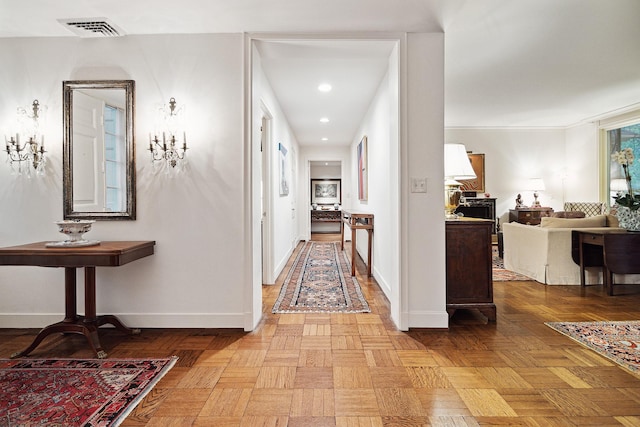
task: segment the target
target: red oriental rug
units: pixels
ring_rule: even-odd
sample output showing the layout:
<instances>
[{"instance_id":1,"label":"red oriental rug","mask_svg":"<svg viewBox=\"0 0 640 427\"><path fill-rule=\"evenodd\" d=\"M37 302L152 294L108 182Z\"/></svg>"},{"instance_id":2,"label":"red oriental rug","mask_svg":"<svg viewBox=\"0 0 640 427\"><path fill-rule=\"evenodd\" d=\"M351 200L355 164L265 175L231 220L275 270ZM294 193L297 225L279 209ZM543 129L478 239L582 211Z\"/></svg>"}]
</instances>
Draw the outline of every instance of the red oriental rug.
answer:
<instances>
[{"instance_id":1,"label":"red oriental rug","mask_svg":"<svg viewBox=\"0 0 640 427\"><path fill-rule=\"evenodd\" d=\"M310 241L306 242L298 254L283 284L278 298L273 308L273 313L292 313L299 312L316 313L323 312L348 313L371 312L356 277L351 277L351 269L346 254L339 249L339 243Z\"/></svg>"},{"instance_id":2,"label":"red oriental rug","mask_svg":"<svg viewBox=\"0 0 640 427\"><path fill-rule=\"evenodd\" d=\"M636 374L640 374L640 321L598 321L596 322L547 322L546 325L585 346Z\"/></svg>"},{"instance_id":3,"label":"red oriental rug","mask_svg":"<svg viewBox=\"0 0 640 427\"><path fill-rule=\"evenodd\" d=\"M147 360L135 359L88 359L84 360L72 359L0 359L0 426L88 426L113 427L119 425L143 398L171 368L178 358L173 358Z\"/></svg>"}]
</instances>

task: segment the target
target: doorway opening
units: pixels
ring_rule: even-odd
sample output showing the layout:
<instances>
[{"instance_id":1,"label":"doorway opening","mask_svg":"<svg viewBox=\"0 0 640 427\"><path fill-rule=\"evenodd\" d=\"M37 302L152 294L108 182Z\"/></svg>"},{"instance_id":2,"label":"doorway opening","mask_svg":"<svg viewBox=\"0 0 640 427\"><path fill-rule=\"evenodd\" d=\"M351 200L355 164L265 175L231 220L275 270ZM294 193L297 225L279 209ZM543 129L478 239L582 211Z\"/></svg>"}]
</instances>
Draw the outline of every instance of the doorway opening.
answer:
<instances>
[{"instance_id":1,"label":"doorway opening","mask_svg":"<svg viewBox=\"0 0 640 427\"><path fill-rule=\"evenodd\" d=\"M338 182L341 188L337 203L317 203L328 211L340 212L344 209L370 212L376 215L376 238L373 249L373 259L380 259L375 272L385 283L383 290L397 308L400 282L400 147L402 126L400 116L400 66L403 39L391 36L381 39L379 35L341 40L327 37L302 39L278 35L249 36L251 71L247 76L250 90L252 150L265 143L266 150L259 153L261 168L256 170L257 153L253 151L251 194L253 232L251 242L254 273L247 300L253 311L247 310L247 315L256 325L261 316L256 307L262 307L262 283L274 283L284 270L298 242L318 236L329 236L339 242L341 218L334 218L326 224L312 223L312 178L331 179ZM367 157L370 168L368 197L361 197L357 190L355 146L366 136L369 140ZM319 85L325 76L334 83L332 93L320 92ZM334 166L334 172L322 174L311 171L312 161L322 167ZM272 114L268 124L262 121L266 105ZM325 113L314 109L314 101L324 105ZM281 181L290 178L287 188L291 191L282 191ZM269 129L269 134L258 132L258 128ZM364 86L368 86L366 91L356 92ZM331 99L338 99L339 103L330 103Z\"/></svg>"},{"instance_id":2,"label":"doorway opening","mask_svg":"<svg viewBox=\"0 0 640 427\"><path fill-rule=\"evenodd\" d=\"M341 228L342 214L341 216L343 188L342 183L342 162L333 160L309 161L310 191L309 203L311 207L309 217L309 225L311 240L330 241L339 241L341 234Z\"/></svg>"}]
</instances>

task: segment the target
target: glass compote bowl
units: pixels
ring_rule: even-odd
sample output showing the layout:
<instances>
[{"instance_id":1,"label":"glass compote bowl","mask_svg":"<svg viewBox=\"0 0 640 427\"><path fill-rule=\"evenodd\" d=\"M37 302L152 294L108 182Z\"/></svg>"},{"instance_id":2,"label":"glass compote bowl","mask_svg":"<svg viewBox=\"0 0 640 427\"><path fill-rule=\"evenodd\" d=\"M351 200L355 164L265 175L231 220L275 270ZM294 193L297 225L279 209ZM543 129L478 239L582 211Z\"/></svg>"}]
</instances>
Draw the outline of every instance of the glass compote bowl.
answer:
<instances>
[{"instance_id":1,"label":"glass compote bowl","mask_svg":"<svg viewBox=\"0 0 640 427\"><path fill-rule=\"evenodd\" d=\"M58 242L52 242L47 244L47 246L90 246L99 244L100 242L96 240L86 240L83 238L83 234L89 232L95 220L64 220L55 222L58 226L60 233L64 234L67 238L66 240Z\"/></svg>"}]
</instances>

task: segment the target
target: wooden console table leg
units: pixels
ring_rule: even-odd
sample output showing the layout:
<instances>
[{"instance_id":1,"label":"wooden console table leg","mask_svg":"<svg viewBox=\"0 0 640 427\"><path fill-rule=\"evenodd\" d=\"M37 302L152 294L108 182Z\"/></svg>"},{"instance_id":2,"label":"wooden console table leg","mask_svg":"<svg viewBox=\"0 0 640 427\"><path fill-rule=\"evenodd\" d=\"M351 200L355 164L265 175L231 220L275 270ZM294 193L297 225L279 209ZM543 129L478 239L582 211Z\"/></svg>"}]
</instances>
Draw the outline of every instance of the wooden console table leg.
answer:
<instances>
[{"instance_id":1,"label":"wooden console table leg","mask_svg":"<svg viewBox=\"0 0 640 427\"><path fill-rule=\"evenodd\" d=\"M582 287L586 286L585 274L584 259L584 249L582 240L582 236L580 236L579 241L579 251L580 273L580 283Z\"/></svg>"},{"instance_id":2,"label":"wooden console table leg","mask_svg":"<svg viewBox=\"0 0 640 427\"><path fill-rule=\"evenodd\" d=\"M77 321L77 301L76 278L76 268L72 267L65 267L65 317L63 322L69 323L73 323Z\"/></svg>"},{"instance_id":3,"label":"wooden console table leg","mask_svg":"<svg viewBox=\"0 0 640 427\"><path fill-rule=\"evenodd\" d=\"M614 292L613 293L614 281L613 274L606 265L603 268L603 281L604 285L607 289L608 293L609 296L613 296Z\"/></svg>"},{"instance_id":4,"label":"wooden console table leg","mask_svg":"<svg viewBox=\"0 0 640 427\"><path fill-rule=\"evenodd\" d=\"M47 326L40 331L34 340L28 347L21 351L11 354L10 358L12 359L29 355L47 336L56 333L80 333L84 334L86 329L83 326L76 323L66 323L63 321Z\"/></svg>"},{"instance_id":5,"label":"wooden console table leg","mask_svg":"<svg viewBox=\"0 0 640 427\"><path fill-rule=\"evenodd\" d=\"M105 324L111 324L120 331L132 335L140 333L140 329L133 329L126 326L114 315L105 315L97 316L96 297L96 290L95 267L85 267L85 315L83 323L84 328L83 332L97 356L100 359L107 357L107 353L102 349L98 333L98 328Z\"/></svg>"},{"instance_id":6,"label":"wooden console table leg","mask_svg":"<svg viewBox=\"0 0 640 427\"><path fill-rule=\"evenodd\" d=\"M55 333L82 332L82 328L76 325L78 320L77 311L76 269L73 267L65 267L65 318L60 322L47 326L40 330L30 345L24 349L10 355L11 359L29 355L47 336Z\"/></svg>"},{"instance_id":7,"label":"wooden console table leg","mask_svg":"<svg viewBox=\"0 0 640 427\"><path fill-rule=\"evenodd\" d=\"M372 237L373 231L372 229L368 229L368 248L367 269L367 273L368 277L371 277L372 265Z\"/></svg>"},{"instance_id":8,"label":"wooden console table leg","mask_svg":"<svg viewBox=\"0 0 640 427\"><path fill-rule=\"evenodd\" d=\"M83 321L83 333L87 339L92 349L96 354L99 359L106 358L107 354L102 348L99 338L96 311L96 300L95 277L95 267L85 266L85 278L84 285L85 291L85 313Z\"/></svg>"},{"instance_id":9,"label":"wooden console table leg","mask_svg":"<svg viewBox=\"0 0 640 427\"><path fill-rule=\"evenodd\" d=\"M351 262L352 264L351 275L354 276L356 275L356 256L357 252L356 247L356 229L352 227L351 230L351 246L352 244L351 251Z\"/></svg>"},{"instance_id":10,"label":"wooden console table leg","mask_svg":"<svg viewBox=\"0 0 640 427\"><path fill-rule=\"evenodd\" d=\"M115 315L106 315L96 316L96 288L95 267L85 267L85 314L81 316L77 314L76 268L70 267L65 267L65 318L61 321L43 328L28 347L21 351L11 354L11 359L26 356L32 351L49 335L56 333L70 334L68 333L81 334L85 336L91 348L99 359L106 358L108 354L102 349L97 328L104 324L113 324L118 330L132 335L140 333L140 329L134 329L126 327Z\"/></svg>"}]
</instances>

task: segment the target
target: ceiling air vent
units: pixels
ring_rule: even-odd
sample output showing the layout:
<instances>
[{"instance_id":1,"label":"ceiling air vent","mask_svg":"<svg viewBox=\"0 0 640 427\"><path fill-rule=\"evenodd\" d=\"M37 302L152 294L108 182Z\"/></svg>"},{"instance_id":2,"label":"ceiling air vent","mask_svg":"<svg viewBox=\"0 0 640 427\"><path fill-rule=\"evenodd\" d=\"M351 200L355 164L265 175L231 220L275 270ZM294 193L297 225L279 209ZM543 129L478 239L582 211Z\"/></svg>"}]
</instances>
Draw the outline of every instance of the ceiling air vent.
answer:
<instances>
[{"instance_id":1,"label":"ceiling air vent","mask_svg":"<svg viewBox=\"0 0 640 427\"><path fill-rule=\"evenodd\" d=\"M62 19L58 20L61 24L80 37L118 37L124 35L124 32L105 18L78 18L76 19Z\"/></svg>"}]
</instances>

